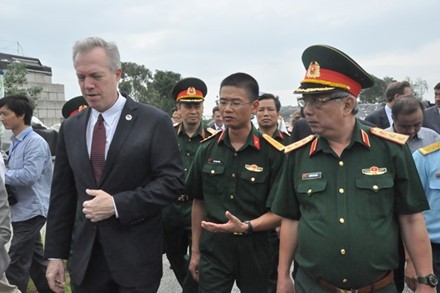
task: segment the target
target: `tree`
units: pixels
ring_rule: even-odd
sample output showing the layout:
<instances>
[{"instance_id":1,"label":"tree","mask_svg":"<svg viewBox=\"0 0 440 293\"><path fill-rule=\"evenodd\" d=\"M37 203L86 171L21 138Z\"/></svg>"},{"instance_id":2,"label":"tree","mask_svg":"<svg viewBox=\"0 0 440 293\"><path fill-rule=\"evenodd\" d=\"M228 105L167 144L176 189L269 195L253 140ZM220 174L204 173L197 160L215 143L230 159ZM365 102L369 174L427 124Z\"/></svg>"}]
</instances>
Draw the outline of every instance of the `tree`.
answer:
<instances>
[{"instance_id":1,"label":"tree","mask_svg":"<svg viewBox=\"0 0 440 293\"><path fill-rule=\"evenodd\" d=\"M126 93L133 98L142 103L149 104L157 107L170 114L174 106L175 102L171 95L172 88L181 78L180 74L169 71L156 70L154 74L147 68L143 65L139 65L131 62L122 62L122 77L119 86L120 90Z\"/></svg>"},{"instance_id":2,"label":"tree","mask_svg":"<svg viewBox=\"0 0 440 293\"><path fill-rule=\"evenodd\" d=\"M37 106L38 96L44 88L36 86L29 87L27 81L26 76L27 72L26 65L22 63L18 62L13 62L8 65L5 71L4 77L5 95L24 94L28 96L35 107Z\"/></svg>"},{"instance_id":3,"label":"tree","mask_svg":"<svg viewBox=\"0 0 440 293\"><path fill-rule=\"evenodd\" d=\"M385 77L383 80L373 75L371 75L373 78L375 82L373 86L364 90L361 91L360 96L360 101L363 103L380 103L384 102L384 94L387 86L393 81L395 81L393 79L389 77Z\"/></svg>"},{"instance_id":4,"label":"tree","mask_svg":"<svg viewBox=\"0 0 440 293\"><path fill-rule=\"evenodd\" d=\"M426 81L420 78L418 78L414 81L412 81L410 77L406 77L405 80L409 82L411 86L412 91L414 96L421 100L423 100L423 97L426 92L428 89L428 85Z\"/></svg>"}]
</instances>

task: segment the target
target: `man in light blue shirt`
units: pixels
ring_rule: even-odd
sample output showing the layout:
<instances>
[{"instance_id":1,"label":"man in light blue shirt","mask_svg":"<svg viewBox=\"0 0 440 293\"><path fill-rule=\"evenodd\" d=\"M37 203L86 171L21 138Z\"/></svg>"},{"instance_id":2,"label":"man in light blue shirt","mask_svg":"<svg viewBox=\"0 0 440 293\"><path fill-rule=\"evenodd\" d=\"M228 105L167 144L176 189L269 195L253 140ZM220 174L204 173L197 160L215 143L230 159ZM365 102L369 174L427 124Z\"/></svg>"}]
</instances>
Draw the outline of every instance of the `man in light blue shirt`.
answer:
<instances>
[{"instance_id":1,"label":"man in light blue shirt","mask_svg":"<svg viewBox=\"0 0 440 293\"><path fill-rule=\"evenodd\" d=\"M431 243L433 260L434 272L438 277L440 274L440 142L436 142L436 143L420 149L412 154L426 195L430 206L430 210L424 212L425 220ZM437 287L437 292L440 292L439 287ZM407 263L411 266L412 266L412 263Z\"/></svg>"},{"instance_id":2,"label":"man in light blue shirt","mask_svg":"<svg viewBox=\"0 0 440 293\"><path fill-rule=\"evenodd\" d=\"M424 106L422 102L413 95L405 95L396 100L392 107L392 118L394 122L392 126L386 129L389 131L407 135L409 136L408 143L409 149L413 152L420 148L427 146L435 142L440 141L440 134L429 128L422 127L424 116Z\"/></svg>"},{"instance_id":3,"label":"man in light blue shirt","mask_svg":"<svg viewBox=\"0 0 440 293\"><path fill-rule=\"evenodd\" d=\"M13 230L13 236L9 253L11 262L6 272L7 277L10 283L16 285L20 291L26 292L30 276L39 292L51 292L45 277L46 263L43 254L40 231L46 221L52 177L52 159L49 147L46 141L30 127L33 110L33 105L27 97L22 95L12 95L0 99L0 120L6 129L12 130L13 134L9 151L7 166L5 177L5 182L9 187L9 193L15 197L16 203L11 206L11 219Z\"/></svg>"}]
</instances>

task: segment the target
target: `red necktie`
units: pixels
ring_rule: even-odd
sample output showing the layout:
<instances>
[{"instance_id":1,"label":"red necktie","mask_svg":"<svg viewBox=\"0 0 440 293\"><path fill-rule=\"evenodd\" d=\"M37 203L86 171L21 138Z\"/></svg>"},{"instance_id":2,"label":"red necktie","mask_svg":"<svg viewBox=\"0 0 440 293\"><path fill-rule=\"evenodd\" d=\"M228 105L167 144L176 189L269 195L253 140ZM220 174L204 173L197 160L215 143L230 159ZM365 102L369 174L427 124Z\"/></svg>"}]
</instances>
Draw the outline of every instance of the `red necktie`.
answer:
<instances>
[{"instance_id":1,"label":"red necktie","mask_svg":"<svg viewBox=\"0 0 440 293\"><path fill-rule=\"evenodd\" d=\"M99 183L104 168L105 160L105 154L106 136L106 132L104 124L104 120L102 114L99 114L98 119L94 127L91 149L91 161L93 168L95 176L96 182Z\"/></svg>"}]
</instances>

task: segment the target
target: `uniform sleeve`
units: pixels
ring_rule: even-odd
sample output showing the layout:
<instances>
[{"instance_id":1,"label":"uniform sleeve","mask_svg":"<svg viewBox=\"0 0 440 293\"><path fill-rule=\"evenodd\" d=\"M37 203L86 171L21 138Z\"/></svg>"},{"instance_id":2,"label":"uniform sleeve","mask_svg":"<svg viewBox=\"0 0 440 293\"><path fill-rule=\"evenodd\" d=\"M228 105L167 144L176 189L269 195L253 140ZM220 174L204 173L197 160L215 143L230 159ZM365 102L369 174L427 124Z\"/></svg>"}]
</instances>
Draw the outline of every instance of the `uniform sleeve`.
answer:
<instances>
[{"instance_id":1,"label":"uniform sleeve","mask_svg":"<svg viewBox=\"0 0 440 293\"><path fill-rule=\"evenodd\" d=\"M185 192L190 199L197 199L202 200L204 199L203 192L203 184L202 175L203 159L202 159L204 151L203 150L205 145L201 145L198 149L196 153L193 161L189 170L185 183Z\"/></svg>"},{"instance_id":2,"label":"uniform sleeve","mask_svg":"<svg viewBox=\"0 0 440 293\"><path fill-rule=\"evenodd\" d=\"M276 178L271 190L271 195L273 198L273 203L271 207L272 212L280 216L296 220L299 220L300 216L299 203L296 196L294 185L294 171L292 167L294 166L294 158L293 154L288 154L290 155L285 156L281 170Z\"/></svg>"},{"instance_id":3,"label":"uniform sleeve","mask_svg":"<svg viewBox=\"0 0 440 293\"><path fill-rule=\"evenodd\" d=\"M274 200L275 192L271 191L277 189L276 178L277 180L278 174L282 172L281 171L282 166L284 157L284 152L273 149L273 154L271 158L271 167L269 180L270 192L266 202L266 208L271 209Z\"/></svg>"}]
</instances>

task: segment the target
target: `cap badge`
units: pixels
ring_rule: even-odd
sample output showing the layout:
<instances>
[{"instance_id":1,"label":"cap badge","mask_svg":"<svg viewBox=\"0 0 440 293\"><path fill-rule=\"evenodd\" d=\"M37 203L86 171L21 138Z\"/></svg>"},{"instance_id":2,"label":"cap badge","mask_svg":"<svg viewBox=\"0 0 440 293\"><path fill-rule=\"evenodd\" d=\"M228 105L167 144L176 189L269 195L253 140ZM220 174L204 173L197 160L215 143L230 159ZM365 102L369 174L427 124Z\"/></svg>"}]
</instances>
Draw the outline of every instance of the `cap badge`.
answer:
<instances>
[{"instance_id":1,"label":"cap badge","mask_svg":"<svg viewBox=\"0 0 440 293\"><path fill-rule=\"evenodd\" d=\"M318 62L314 61L312 61L309 66L307 71L306 76L308 78L319 78L321 74L320 73L320 66Z\"/></svg>"},{"instance_id":2,"label":"cap badge","mask_svg":"<svg viewBox=\"0 0 440 293\"><path fill-rule=\"evenodd\" d=\"M362 174L371 176L372 175L381 175L386 173L387 172L387 168L381 168L376 166L372 166L372 167L364 169L362 169Z\"/></svg>"},{"instance_id":3,"label":"cap badge","mask_svg":"<svg viewBox=\"0 0 440 293\"><path fill-rule=\"evenodd\" d=\"M248 165L250 164L246 164L245 167L248 170L254 172L261 172L263 171L263 167L259 167L258 165L254 164Z\"/></svg>"},{"instance_id":4,"label":"cap badge","mask_svg":"<svg viewBox=\"0 0 440 293\"><path fill-rule=\"evenodd\" d=\"M127 120L128 121L132 120L132 115L128 114L125 116L126 121Z\"/></svg>"},{"instance_id":5,"label":"cap badge","mask_svg":"<svg viewBox=\"0 0 440 293\"><path fill-rule=\"evenodd\" d=\"M188 87L187 92L188 95L195 95L196 93L196 89L193 87Z\"/></svg>"}]
</instances>

